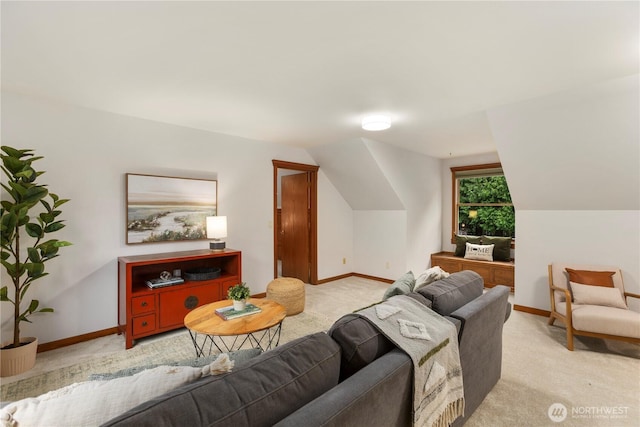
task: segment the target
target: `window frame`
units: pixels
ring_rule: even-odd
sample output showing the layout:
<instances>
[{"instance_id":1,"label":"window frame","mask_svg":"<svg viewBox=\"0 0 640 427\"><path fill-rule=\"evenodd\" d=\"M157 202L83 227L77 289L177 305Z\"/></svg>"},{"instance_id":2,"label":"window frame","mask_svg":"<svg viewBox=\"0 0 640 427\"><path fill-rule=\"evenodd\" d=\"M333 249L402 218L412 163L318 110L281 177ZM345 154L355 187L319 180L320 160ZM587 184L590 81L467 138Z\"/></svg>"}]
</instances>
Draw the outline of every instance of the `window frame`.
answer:
<instances>
[{"instance_id":1,"label":"window frame","mask_svg":"<svg viewBox=\"0 0 640 427\"><path fill-rule=\"evenodd\" d=\"M492 163L471 165L450 167L452 180L452 201L451 210L452 214L451 231L451 243L453 244L457 243L455 237L458 230L458 213L460 205L458 201L459 199L459 192L458 179L462 176L468 176L470 177L486 175L497 175L492 172L499 172L499 175L504 175L501 163L497 162L498 163ZM513 206L513 199L511 203L495 203L487 204L487 206ZM515 248L515 238L512 236L511 245L511 249Z\"/></svg>"}]
</instances>

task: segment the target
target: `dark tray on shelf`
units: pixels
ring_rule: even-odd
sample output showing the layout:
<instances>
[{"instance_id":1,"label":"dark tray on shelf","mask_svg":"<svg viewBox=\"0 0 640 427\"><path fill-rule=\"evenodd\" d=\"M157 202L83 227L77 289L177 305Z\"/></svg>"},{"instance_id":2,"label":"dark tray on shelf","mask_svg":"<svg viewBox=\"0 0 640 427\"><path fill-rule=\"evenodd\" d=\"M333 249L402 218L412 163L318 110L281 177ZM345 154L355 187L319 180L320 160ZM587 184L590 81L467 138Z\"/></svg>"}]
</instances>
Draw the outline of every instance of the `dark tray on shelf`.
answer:
<instances>
[{"instance_id":1,"label":"dark tray on shelf","mask_svg":"<svg viewBox=\"0 0 640 427\"><path fill-rule=\"evenodd\" d=\"M184 271L184 276L185 280L194 281L201 281L214 279L219 277L221 273L221 268L212 267L210 268L196 268Z\"/></svg>"}]
</instances>

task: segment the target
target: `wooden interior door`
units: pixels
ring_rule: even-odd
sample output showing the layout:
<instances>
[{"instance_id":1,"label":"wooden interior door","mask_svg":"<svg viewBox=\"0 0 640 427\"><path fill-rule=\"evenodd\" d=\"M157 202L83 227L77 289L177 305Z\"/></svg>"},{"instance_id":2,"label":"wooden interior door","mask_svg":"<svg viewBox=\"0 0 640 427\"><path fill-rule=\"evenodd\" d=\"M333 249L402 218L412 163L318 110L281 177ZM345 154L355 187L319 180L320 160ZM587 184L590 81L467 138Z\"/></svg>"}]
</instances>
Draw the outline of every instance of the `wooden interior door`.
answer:
<instances>
[{"instance_id":1,"label":"wooden interior door","mask_svg":"<svg viewBox=\"0 0 640 427\"><path fill-rule=\"evenodd\" d=\"M281 247L282 277L295 277L306 283L310 283L310 218L309 185L308 173L304 172L299 174L281 176L281 224L282 228L281 235Z\"/></svg>"}]
</instances>

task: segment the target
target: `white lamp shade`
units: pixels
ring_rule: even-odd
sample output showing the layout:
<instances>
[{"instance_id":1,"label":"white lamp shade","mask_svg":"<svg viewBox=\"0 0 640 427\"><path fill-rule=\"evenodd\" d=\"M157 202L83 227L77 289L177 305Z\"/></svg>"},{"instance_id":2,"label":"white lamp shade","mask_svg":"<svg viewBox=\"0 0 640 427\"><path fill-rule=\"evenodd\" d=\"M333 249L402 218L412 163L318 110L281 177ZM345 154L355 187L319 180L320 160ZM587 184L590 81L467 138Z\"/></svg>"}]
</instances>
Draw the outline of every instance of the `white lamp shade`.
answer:
<instances>
[{"instance_id":1,"label":"white lamp shade","mask_svg":"<svg viewBox=\"0 0 640 427\"><path fill-rule=\"evenodd\" d=\"M386 115L370 115L372 116L367 116L363 118L362 123L362 129L372 131L377 131L384 130L390 128L391 124L391 118Z\"/></svg>"},{"instance_id":2,"label":"white lamp shade","mask_svg":"<svg viewBox=\"0 0 640 427\"><path fill-rule=\"evenodd\" d=\"M211 217L206 217L207 237L209 239L219 239L227 237L227 216L209 216Z\"/></svg>"}]
</instances>

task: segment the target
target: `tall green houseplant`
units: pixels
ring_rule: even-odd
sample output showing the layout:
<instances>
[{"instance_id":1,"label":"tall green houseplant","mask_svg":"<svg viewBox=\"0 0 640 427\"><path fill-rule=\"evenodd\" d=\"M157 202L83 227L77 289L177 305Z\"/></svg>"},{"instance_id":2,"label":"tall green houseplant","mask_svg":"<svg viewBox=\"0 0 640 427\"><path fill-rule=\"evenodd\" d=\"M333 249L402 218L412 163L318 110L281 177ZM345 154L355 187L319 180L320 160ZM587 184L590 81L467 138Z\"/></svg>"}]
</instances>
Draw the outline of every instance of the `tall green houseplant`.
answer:
<instances>
[{"instance_id":1,"label":"tall green houseplant","mask_svg":"<svg viewBox=\"0 0 640 427\"><path fill-rule=\"evenodd\" d=\"M53 312L53 308L40 308L39 301L35 298L22 310L22 304L30 287L36 280L46 276L45 263L58 256L59 248L70 245L67 241L46 238L48 234L56 232L64 227L63 221L58 218L62 212L58 208L69 199L60 199L55 193L50 193L44 184L40 184L35 181L45 172L34 170L32 163L44 157L36 157L31 149L16 149L6 146L1 146L2 169L8 180L1 185L7 194L2 194L0 231L1 237L1 264L12 281L12 293L6 285L0 289L0 301L13 303L14 311L14 320L13 343L6 348L13 348L21 346L20 333L20 325L22 321L30 322L29 316L35 313Z\"/></svg>"}]
</instances>

